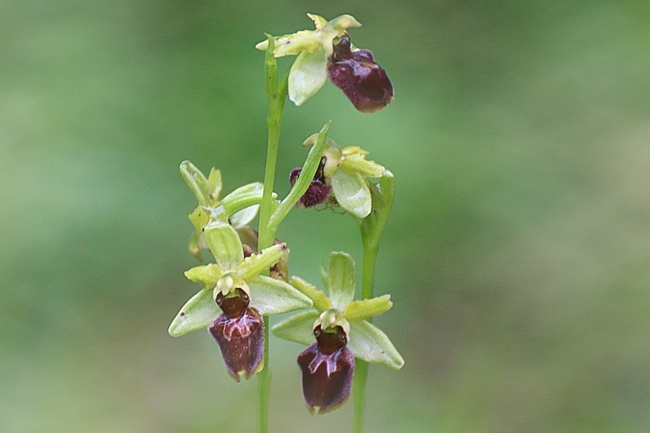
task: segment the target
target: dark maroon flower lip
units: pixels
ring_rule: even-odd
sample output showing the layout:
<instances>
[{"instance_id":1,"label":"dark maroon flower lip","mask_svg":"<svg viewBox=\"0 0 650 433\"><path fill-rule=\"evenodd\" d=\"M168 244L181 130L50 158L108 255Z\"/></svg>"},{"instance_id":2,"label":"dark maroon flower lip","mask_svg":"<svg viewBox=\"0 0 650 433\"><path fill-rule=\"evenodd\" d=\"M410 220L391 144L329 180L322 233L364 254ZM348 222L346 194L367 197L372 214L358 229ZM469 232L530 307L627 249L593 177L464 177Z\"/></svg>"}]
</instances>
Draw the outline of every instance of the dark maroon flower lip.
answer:
<instances>
[{"instance_id":1,"label":"dark maroon flower lip","mask_svg":"<svg viewBox=\"0 0 650 433\"><path fill-rule=\"evenodd\" d=\"M311 414L321 414L329 412L339 407L349 398L355 366L354 354L346 347L347 339L342 328L337 326L333 332L323 332L318 325L314 332L318 340L299 355L297 361L302 372L303 382L303 397Z\"/></svg>"},{"instance_id":2,"label":"dark maroon flower lip","mask_svg":"<svg viewBox=\"0 0 650 433\"><path fill-rule=\"evenodd\" d=\"M242 289L238 288L225 296L221 293L217 294L216 302L224 312L216 317L208 329L210 333L220 346L222 356L228 372L238 383L242 374L247 380L263 367L262 363L264 352L264 327L263 318L255 308L249 307L249 297Z\"/></svg>"},{"instance_id":3,"label":"dark maroon flower lip","mask_svg":"<svg viewBox=\"0 0 650 433\"><path fill-rule=\"evenodd\" d=\"M375 62L373 55L370 51L366 50L351 51L351 45L349 37L346 32L333 47L333 53L328 60L327 72L331 82L342 90L358 111L366 113L375 112L385 107L393 99L394 95L392 84L384 69Z\"/></svg>"}]
</instances>

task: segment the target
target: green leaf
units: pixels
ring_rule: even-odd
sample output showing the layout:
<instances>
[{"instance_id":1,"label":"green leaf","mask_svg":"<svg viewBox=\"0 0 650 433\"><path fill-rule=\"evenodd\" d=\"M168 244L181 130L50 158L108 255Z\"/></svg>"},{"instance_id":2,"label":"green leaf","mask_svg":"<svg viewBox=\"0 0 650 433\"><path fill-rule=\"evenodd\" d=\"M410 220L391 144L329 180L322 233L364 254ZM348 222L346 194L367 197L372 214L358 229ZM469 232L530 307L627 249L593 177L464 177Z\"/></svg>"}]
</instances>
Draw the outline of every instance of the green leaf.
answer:
<instances>
[{"instance_id":1,"label":"green leaf","mask_svg":"<svg viewBox=\"0 0 650 433\"><path fill-rule=\"evenodd\" d=\"M332 308L332 303L324 292L318 289L317 287L297 276L292 276L290 280L290 284L311 299L314 307L317 311L322 312Z\"/></svg>"},{"instance_id":2,"label":"green leaf","mask_svg":"<svg viewBox=\"0 0 650 433\"><path fill-rule=\"evenodd\" d=\"M255 308L263 315L267 315L280 314L301 309L312 307L312 301L306 296L287 283L283 281L264 276L260 276L259 280L254 281L249 284L251 295L251 301L250 306Z\"/></svg>"},{"instance_id":3,"label":"green leaf","mask_svg":"<svg viewBox=\"0 0 650 433\"><path fill-rule=\"evenodd\" d=\"M200 329L204 329L208 327L214 319L221 311L212 297L212 290L201 290L190 299L186 303L181 309L170 325L168 332L171 336L176 337L181 336L187 333Z\"/></svg>"},{"instance_id":4,"label":"green leaf","mask_svg":"<svg viewBox=\"0 0 650 433\"><path fill-rule=\"evenodd\" d=\"M248 257L238 264L236 268L236 274L245 281L250 282L255 279L264 271L280 261L281 259L289 254L289 250L284 243L275 245L274 245Z\"/></svg>"},{"instance_id":5,"label":"green leaf","mask_svg":"<svg viewBox=\"0 0 650 433\"><path fill-rule=\"evenodd\" d=\"M344 169L338 169L333 174L331 180L332 189L337 201L341 207L356 217L362 219L366 217L370 214L372 203L371 194L365 179L359 173L350 174Z\"/></svg>"},{"instance_id":6,"label":"green leaf","mask_svg":"<svg viewBox=\"0 0 650 433\"><path fill-rule=\"evenodd\" d=\"M211 251L215 258L216 263L225 271L229 271L234 270L239 263L244 259L242 245L238 235L233 227L228 224L210 224L204 228L205 239L208 244Z\"/></svg>"},{"instance_id":7,"label":"green leaf","mask_svg":"<svg viewBox=\"0 0 650 433\"><path fill-rule=\"evenodd\" d=\"M301 105L318 91L325 83L327 79L327 54L322 47L317 47L319 48L312 52L304 51L301 52L292 66L290 72L288 86L289 97L297 107Z\"/></svg>"},{"instance_id":8,"label":"green leaf","mask_svg":"<svg viewBox=\"0 0 650 433\"><path fill-rule=\"evenodd\" d=\"M347 320L351 322L360 322L371 318L387 311L391 308L393 304L390 300L390 295L384 295L376 298L361 300L357 300L353 301L345 308L344 313Z\"/></svg>"},{"instance_id":9,"label":"green leaf","mask_svg":"<svg viewBox=\"0 0 650 433\"><path fill-rule=\"evenodd\" d=\"M343 311L354 298L356 285L356 274L354 261L350 255L344 252L334 252L330 253L328 280L327 284L329 292L329 297L334 308Z\"/></svg>"},{"instance_id":10,"label":"green leaf","mask_svg":"<svg viewBox=\"0 0 650 433\"><path fill-rule=\"evenodd\" d=\"M272 333L277 337L303 344L308 345L316 342L313 332L313 324L319 316L318 312L313 310L299 313L279 323L272 327Z\"/></svg>"},{"instance_id":11,"label":"green leaf","mask_svg":"<svg viewBox=\"0 0 650 433\"><path fill-rule=\"evenodd\" d=\"M401 368L404 364L403 358L395 348L389 338L378 328L367 321L350 324L351 328L348 343L348 348L354 353L355 357L362 359L368 362L382 364L397 370Z\"/></svg>"}]
</instances>

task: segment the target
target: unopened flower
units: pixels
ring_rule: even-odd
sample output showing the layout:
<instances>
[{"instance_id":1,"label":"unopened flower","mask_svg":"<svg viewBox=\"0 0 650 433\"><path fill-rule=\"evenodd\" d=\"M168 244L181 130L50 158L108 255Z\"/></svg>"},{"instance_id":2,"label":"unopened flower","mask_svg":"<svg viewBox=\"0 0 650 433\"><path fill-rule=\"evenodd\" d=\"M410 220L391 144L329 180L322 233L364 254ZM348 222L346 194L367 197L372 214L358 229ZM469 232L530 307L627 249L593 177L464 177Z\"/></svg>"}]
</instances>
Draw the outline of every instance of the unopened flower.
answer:
<instances>
[{"instance_id":1,"label":"unopened flower","mask_svg":"<svg viewBox=\"0 0 650 433\"><path fill-rule=\"evenodd\" d=\"M354 260L347 254L342 252L335 252L330 255L329 270L322 269L323 280L328 288L329 296L309 283L297 277L292 277L291 284L311 299L315 310L300 313L274 326L272 330L276 336L310 346L297 357L303 376L303 395L310 413L323 413L337 408L349 397L352 378L355 366L354 357L370 362L383 364L395 369L403 367L404 361L389 339L382 331L366 320L390 309L392 305L389 295L363 300L353 300L355 291L356 281Z\"/></svg>"},{"instance_id":2,"label":"unopened flower","mask_svg":"<svg viewBox=\"0 0 650 433\"><path fill-rule=\"evenodd\" d=\"M278 314L308 307L312 304L311 300L286 282L259 274L288 256L289 251L285 244L274 245L248 257L244 257L244 250L236 230L229 224L213 222L207 225L204 230L205 239L215 259L215 263L192 268L185 273L187 278L203 285L202 289L183 306L169 327L169 335L180 336L198 329L207 328L220 346L224 362L230 375L238 382L242 375L247 379L262 368L263 348L264 344L262 315Z\"/></svg>"},{"instance_id":3,"label":"unopened flower","mask_svg":"<svg viewBox=\"0 0 650 433\"><path fill-rule=\"evenodd\" d=\"M221 172L213 167L207 177L189 161L183 161L180 166L181 174L189 187L197 198L198 205L188 217L195 228L189 243L189 252L201 261L201 251L208 248L203 231L208 224L217 223L225 224L229 223L237 229L244 227L256 216L263 193L263 184L259 182L248 184L236 189L221 199L222 181Z\"/></svg>"},{"instance_id":4,"label":"unopened flower","mask_svg":"<svg viewBox=\"0 0 650 433\"><path fill-rule=\"evenodd\" d=\"M368 50L360 50L352 51L349 35L346 33L335 42L333 54L329 57L327 71L329 79L346 94L357 110L366 113L372 113L385 107L393 98L394 94L391 82L384 69L375 62L372 52Z\"/></svg>"},{"instance_id":5,"label":"unopened flower","mask_svg":"<svg viewBox=\"0 0 650 433\"><path fill-rule=\"evenodd\" d=\"M364 112L373 112L382 108L392 100L393 96L392 86L384 70L375 62L371 52L366 50L353 50L346 29L362 27L360 23L351 15L342 15L329 21L317 15L307 14L315 22L316 30L306 30L274 38L274 56L298 55L289 72L288 91L290 99L299 107L324 85L329 75L330 80L343 91L358 110ZM264 50L268 49L268 41L263 41L256 45L257 49Z\"/></svg>"}]
</instances>

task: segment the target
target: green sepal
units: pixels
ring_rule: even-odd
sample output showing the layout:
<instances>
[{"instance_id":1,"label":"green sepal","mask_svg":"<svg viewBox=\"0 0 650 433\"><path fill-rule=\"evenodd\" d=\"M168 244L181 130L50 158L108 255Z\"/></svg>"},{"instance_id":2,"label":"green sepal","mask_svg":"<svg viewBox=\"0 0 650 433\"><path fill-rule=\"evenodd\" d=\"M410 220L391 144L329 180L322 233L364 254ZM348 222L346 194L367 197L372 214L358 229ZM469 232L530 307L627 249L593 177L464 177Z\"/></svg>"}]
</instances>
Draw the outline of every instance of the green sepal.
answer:
<instances>
[{"instance_id":1,"label":"green sepal","mask_svg":"<svg viewBox=\"0 0 650 433\"><path fill-rule=\"evenodd\" d=\"M219 265L212 263L194 267L183 273L189 280L203 285L204 289L210 289L214 288L217 282L224 274L224 270Z\"/></svg>"},{"instance_id":2,"label":"green sepal","mask_svg":"<svg viewBox=\"0 0 650 433\"><path fill-rule=\"evenodd\" d=\"M298 106L302 105L305 101L317 93L327 80L327 54L322 47L318 47L314 52L302 51L298 56L291 68L289 77L288 88L289 98Z\"/></svg>"},{"instance_id":3,"label":"green sepal","mask_svg":"<svg viewBox=\"0 0 650 433\"><path fill-rule=\"evenodd\" d=\"M327 142L327 135L332 122L330 119L323 127L317 135L315 145L311 148L302 168L301 174L289 193L276 208L272 210L272 214L269 223L269 230L277 230L277 227L293 208L307 190L319 166L324 147Z\"/></svg>"},{"instance_id":4,"label":"green sepal","mask_svg":"<svg viewBox=\"0 0 650 433\"><path fill-rule=\"evenodd\" d=\"M263 272L278 262L289 254L289 250L284 243L280 244L274 245L244 259L236 266L236 274L243 279L248 282L252 281Z\"/></svg>"},{"instance_id":5,"label":"green sepal","mask_svg":"<svg viewBox=\"0 0 650 433\"><path fill-rule=\"evenodd\" d=\"M255 308L263 315L269 315L280 314L300 309L308 308L312 306L312 301L306 296L287 283L283 281L264 276L260 276L258 280L249 283L251 299L250 306Z\"/></svg>"},{"instance_id":6,"label":"green sepal","mask_svg":"<svg viewBox=\"0 0 650 433\"><path fill-rule=\"evenodd\" d=\"M212 189L207 179L201 171L189 161L185 160L180 165L180 172L185 181L196 197L200 205L208 205L211 203L210 198L210 190Z\"/></svg>"},{"instance_id":7,"label":"green sepal","mask_svg":"<svg viewBox=\"0 0 650 433\"><path fill-rule=\"evenodd\" d=\"M383 296L362 300L356 300L349 303L345 309L344 312L346 319L351 322L360 322L371 318L387 311L391 308L393 304L390 300L390 295L383 295Z\"/></svg>"},{"instance_id":8,"label":"green sepal","mask_svg":"<svg viewBox=\"0 0 650 433\"><path fill-rule=\"evenodd\" d=\"M315 342L315 338L313 334L313 325L320 315L317 311L311 310L310 311L302 312L278 323L272 327L272 333L279 338L280 338L306 345L309 345Z\"/></svg>"},{"instance_id":9,"label":"green sepal","mask_svg":"<svg viewBox=\"0 0 650 433\"><path fill-rule=\"evenodd\" d=\"M312 284L301 278L296 276L292 276L289 282L291 285L310 298L313 303L314 308L321 313L332 308L332 303L325 293Z\"/></svg>"},{"instance_id":10,"label":"green sepal","mask_svg":"<svg viewBox=\"0 0 650 433\"><path fill-rule=\"evenodd\" d=\"M234 228L228 224L217 224L213 223L205 227L204 232L206 241L215 258L215 262L225 271L234 270L240 262L244 259L241 241Z\"/></svg>"},{"instance_id":11,"label":"green sepal","mask_svg":"<svg viewBox=\"0 0 650 433\"><path fill-rule=\"evenodd\" d=\"M330 254L327 286L329 291L329 298L334 308L343 311L350 302L354 299L356 284L356 274L354 261L350 255L344 252L333 252Z\"/></svg>"},{"instance_id":12,"label":"green sepal","mask_svg":"<svg viewBox=\"0 0 650 433\"><path fill-rule=\"evenodd\" d=\"M220 170L216 169L213 167L210 171L207 181L209 186L208 193L211 205L217 202L219 198L222 188L222 178Z\"/></svg>"},{"instance_id":13,"label":"green sepal","mask_svg":"<svg viewBox=\"0 0 650 433\"><path fill-rule=\"evenodd\" d=\"M350 324L351 328L348 340L348 348L354 353L355 357L362 359L368 362L382 364L397 370L401 368L404 364L404 360L387 336L379 328L364 320L363 322Z\"/></svg>"},{"instance_id":14,"label":"green sepal","mask_svg":"<svg viewBox=\"0 0 650 433\"><path fill-rule=\"evenodd\" d=\"M357 173L351 174L344 169L338 169L332 174L331 181L332 191L341 207L356 217L362 219L369 215L372 207L372 200L369 188L364 177Z\"/></svg>"},{"instance_id":15,"label":"green sepal","mask_svg":"<svg viewBox=\"0 0 650 433\"><path fill-rule=\"evenodd\" d=\"M173 320L168 330L170 336L177 337L199 329L204 329L208 327L216 316L221 312L214 299L212 299L212 290L201 290L187 301Z\"/></svg>"},{"instance_id":16,"label":"green sepal","mask_svg":"<svg viewBox=\"0 0 650 433\"><path fill-rule=\"evenodd\" d=\"M263 184L259 182L254 182L240 187L236 189L223 198L220 203L224 208L227 215L230 217L237 212L260 203L262 199L263 189Z\"/></svg>"}]
</instances>

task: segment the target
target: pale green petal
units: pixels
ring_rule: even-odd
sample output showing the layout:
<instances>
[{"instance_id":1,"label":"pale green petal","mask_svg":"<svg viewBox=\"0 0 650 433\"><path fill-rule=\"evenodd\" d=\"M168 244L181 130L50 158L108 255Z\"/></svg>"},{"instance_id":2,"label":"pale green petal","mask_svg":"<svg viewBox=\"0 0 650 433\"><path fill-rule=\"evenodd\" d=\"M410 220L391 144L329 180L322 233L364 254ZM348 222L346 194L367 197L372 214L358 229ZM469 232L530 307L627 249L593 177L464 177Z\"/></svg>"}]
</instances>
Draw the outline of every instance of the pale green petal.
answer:
<instances>
[{"instance_id":1,"label":"pale green petal","mask_svg":"<svg viewBox=\"0 0 650 433\"><path fill-rule=\"evenodd\" d=\"M323 86L327 79L327 55L324 48L320 47L312 53L306 51L302 51L292 66L289 74L288 91L290 99L298 106L302 105L304 102L312 96Z\"/></svg>"},{"instance_id":2,"label":"pale green petal","mask_svg":"<svg viewBox=\"0 0 650 433\"><path fill-rule=\"evenodd\" d=\"M313 14L307 13L308 17L313 21L317 30L318 30L322 28L327 24L327 20L320 16L315 14Z\"/></svg>"},{"instance_id":3,"label":"pale green petal","mask_svg":"<svg viewBox=\"0 0 650 433\"><path fill-rule=\"evenodd\" d=\"M287 283L283 281L264 276L260 276L259 280L249 283L251 301L250 306L255 308L263 315L267 315L280 314L300 309L308 308L312 306L312 301L306 296Z\"/></svg>"},{"instance_id":4,"label":"pale green petal","mask_svg":"<svg viewBox=\"0 0 650 433\"><path fill-rule=\"evenodd\" d=\"M347 155L344 148L343 151L344 158L340 165L350 173L358 173L364 177L381 178L385 170L385 167L373 161L366 160L364 153L354 153Z\"/></svg>"},{"instance_id":5,"label":"pale green petal","mask_svg":"<svg viewBox=\"0 0 650 433\"><path fill-rule=\"evenodd\" d=\"M344 252L331 252L329 262L328 283L329 297L334 308L343 311L354 298L356 285L356 278L355 265L354 261L350 255Z\"/></svg>"},{"instance_id":6,"label":"pale green petal","mask_svg":"<svg viewBox=\"0 0 650 433\"><path fill-rule=\"evenodd\" d=\"M370 191L363 176L357 173L351 174L344 169L339 169L334 172L331 179L331 183L332 189L337 201L341 207L356 217L362 219L366 217L370 214L372 205L372 200Z\"/></svg>"},{"instance_id":7,"label":"pale green petal","mask_svg":"<svg viewBox=\"0 0 650 433\"><path fill-rule=\"evenodd\" d=\"M283 258L289 254L289 250L285 244L277 244L265 249L260 252L248 257L238 264L236 270L236 274L241 278L249 283L254 280L264 271L280 261Z\"/></svg>"},{"instance_id":8,"label":"pale green petal","mask_svg":"<svg viewBox=\"0 0 650 433\"><path fill-rule=\"evenodd\" d=\"M216 263L226 272L234 270L239 263L244 259L242 245L238 235L233 227L228 224L209 224L204 230L205 238L215 258Z\"/></svg>"},{"instance_id":9,"label":"pale green petal","mask_svg":"<svg viewBox=\"0 0 650 433\"><path fill-rule=\"evenodd\" d=\"M351 329L348 341L348 348L354 353L355 357L362 359L368 362L382 364L395 369L400 369L404 364L403 358L395 348L389 338L379 328L366 321L358 323L350 323Z\"/></svg>"},{"instance_id":10,"label":"pale green petal","mask_svg":"<svg viewBox=\"0 0 650 433\"><path fill-rule=\"evenodd\" d=\"M210 263L211 264L198 266L192 268L185 272L185 276L191 281L202 284L207 289L213 289L219 279L223 276L224 272L220 266L216 264Z\"/></svg>"},{"instance_id":11,"label":"pale green petal","mask_svg":"<svg viewBox=\"0 0 650 433\"><path fill-rule=\"evenodd\" d=\"M221 311L212 297L212 290L201 290L189 300L181 309L177 315L173 320L168 330L169 334L174 337L178 337L190 332L200 329L206 329Z\"/></svg>"},{"instance_id":12,"label":"pale green petal","mask_svg":"<svg viewBox=\"0 0 650 433\"><path fill-rule=\"evenodd\" d=\"M279 323L272 327L272 333L277 337L303 344L310 345L316 342L313 332L313 324L319 316L319 313L313 310L299 313Z\"/></svg>"},{"instance_id":13,"label":"pale green petal","mask_svg":"<svg viewBox=\"0 0 650 433\"><path fill-rule=\"evenodd\" d=\"M230 217L230 223L235 229L239 229L248 225L255 217L259 209L259 205L254 205L249 207L235 213Z\"/></svg>"},{"instance_id":14,"label":"pale green petal","mask_svg":"<svg viewBox=\"0 0 650 433\"><path fill-rule=\"evenodd\" d=\"M346 319L351 322L360 322L362 321L383 313L389 310L393 304L390 300L390 295L385 295L369 299L352 301L345 309L344 312Z\"/></svg>"}]
</instances>

